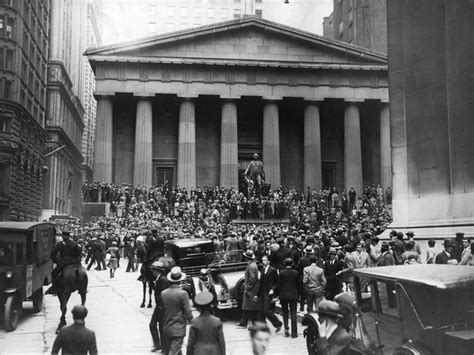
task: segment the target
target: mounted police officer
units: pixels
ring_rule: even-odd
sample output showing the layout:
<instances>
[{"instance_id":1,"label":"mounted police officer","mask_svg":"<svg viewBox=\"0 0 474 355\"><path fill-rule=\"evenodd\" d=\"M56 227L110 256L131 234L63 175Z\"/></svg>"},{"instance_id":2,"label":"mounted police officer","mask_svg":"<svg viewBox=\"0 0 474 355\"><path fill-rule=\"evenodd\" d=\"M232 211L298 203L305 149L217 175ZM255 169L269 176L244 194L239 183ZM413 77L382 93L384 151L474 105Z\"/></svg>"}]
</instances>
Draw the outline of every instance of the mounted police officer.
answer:
<instances>
[{"instance_id":1,"label":"mounted police officer","mask_svg":"<svg viewBox=\"0 0 474 355\"><path fill-rule=\"evenodd\" d=\"M55 245L51 253L50 258L56 265L52 272L52 284L51 288L46 292L52 294L56 294L56 286L62 272L66 266L76 264L80 265L82 256L81 248L75 241L70 238L70 231L63 231L62 236L63 240Z\"/></svg>"}]
</instances>

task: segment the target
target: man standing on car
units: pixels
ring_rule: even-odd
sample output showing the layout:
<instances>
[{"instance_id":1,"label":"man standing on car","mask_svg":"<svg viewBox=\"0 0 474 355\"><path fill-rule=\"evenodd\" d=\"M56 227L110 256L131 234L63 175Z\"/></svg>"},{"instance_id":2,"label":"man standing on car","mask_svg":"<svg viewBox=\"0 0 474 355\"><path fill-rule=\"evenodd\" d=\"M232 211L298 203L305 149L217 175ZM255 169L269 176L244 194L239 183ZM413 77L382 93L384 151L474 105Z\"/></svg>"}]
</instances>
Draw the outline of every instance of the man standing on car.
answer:
<instances>
[{"instance_id":1,"label":"man standing on car","mask_svg":"<svg viewBox=\"0 0 474 355\"><path fill-rule=\"evenodd\" d=\"M163 342L169 351L164 354L171 355L181 355L183 340L186 334L186 324L191 321L193 317L191 312L189 298L187 292L181 289L180 286L181 281L186 280L186 274L182 272L180 267L174 266L168 274L167 278L171 285L161 293L161 302L163 306Z\"/></svg>"}]
</instances>

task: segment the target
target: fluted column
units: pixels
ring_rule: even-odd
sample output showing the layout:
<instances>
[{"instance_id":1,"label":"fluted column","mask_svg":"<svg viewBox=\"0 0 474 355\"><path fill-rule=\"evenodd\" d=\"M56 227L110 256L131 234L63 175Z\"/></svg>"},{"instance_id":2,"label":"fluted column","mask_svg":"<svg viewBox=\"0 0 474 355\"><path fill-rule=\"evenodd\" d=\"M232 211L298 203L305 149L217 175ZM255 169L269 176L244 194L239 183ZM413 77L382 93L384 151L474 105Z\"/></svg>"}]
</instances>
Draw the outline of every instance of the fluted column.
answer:
<instances>
[{"instance_id":1,"label":"fluted column","mask_svg":"<svg viewBox=\"0 0 474 355\"><path fill-rule=\"evenodd\" d=\"M135 146L134 159L134 185L143 185L152 186L152 103L151 98L140 98L137 103L136 116Z\"/></svg>"},{"instance_id":2,"label":"fluted column","mask_svg":"<svg viewBox=\"0 0 474 355\"><path fill-rule=\"evenodd\" d=\"M265 101L263 109L263 163L266 176L266 183L271 184L272 188L277 188L281 185L280 164L280 154L279 131L279 119L278 106L275 101Z\"/></svg>"},{"instance_id":3,"label":"fluted column","mask_svg":"<svg viewBox=\"0 0 474 355\"><path fill-rule=\"evenodd\" d=\"M94 177L94 181L107 182L112 183L112 130L113 112L112 101L110 97L103 96L97 98L96 130L95 139Z\"/></svg>"},{"instance_id":4,"label":"fluted column","mask_svg":"<svg viewBox=\"0 0 474 355\"><path fill-rule=\"evenodd\" d=\"M388 187L392 187L392 180L391 157L391 152L390 129L390 125L389 104L382 104L380 112L380 143L381 171L381 185L384 190Z\"/></svg>"},{"instance_id":5,"label":"fluted column","mask_svg":"<svg viewBox=\"0 0 474 355\"><path fill-rule=\"evenodd\" d=\"M227 99L222 105L221 118L221 139L220 162L220 185L224 187L238 187L238 148L237 125L237 106L235 102Z\"/></svg>"},{"instance_id":6,"label":"fluted column","mask_svg":"<svg viewBox=\"0 0 474 355\"><path fill-rule=\"evenodd\" d=\"M322 184L321 169L321 148L320 125L320 117L318 104L315 102L308 102L305 107L304 116L304 186L313 189L319 190Z\"/></svg>"},{"instance_id":7,"label":"fluted column","mask_svg":"<svg viewBox=\"0 0 474 355\"><path fill-rule=\"evenodd\" d=\"M195 125L195 105L191 98L183 98L180 104L179 121L178 161L177 183L179 187L184 187L189 190L195 188L196 184L196 148Z\"/></svg>"},{"instance_id":8,"label":"fluted column","mask_svg":"<svg viewBox=\"0 0 474 355\"><path fill-rule=\"evenodd\" d=\"M344 149L345 186L348 191L353 186L358 197L361 196L363 191L362 163L361 150L360 121L359 108L356 103L349 102L345 108L344 121Z\"/></svg>"}]
</instances>

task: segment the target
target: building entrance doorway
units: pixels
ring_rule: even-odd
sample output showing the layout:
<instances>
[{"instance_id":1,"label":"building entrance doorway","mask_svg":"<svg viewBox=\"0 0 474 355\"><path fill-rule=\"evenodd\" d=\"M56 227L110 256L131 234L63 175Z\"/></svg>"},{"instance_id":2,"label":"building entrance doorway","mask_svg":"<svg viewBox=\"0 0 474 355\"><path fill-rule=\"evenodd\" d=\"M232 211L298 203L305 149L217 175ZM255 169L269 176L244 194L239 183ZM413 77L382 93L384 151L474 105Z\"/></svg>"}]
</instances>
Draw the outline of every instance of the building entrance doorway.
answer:
<instances>
[{"instance_id":1,"label":"building entrance doorway","mask_svg":"<svg viewBox=\"0 0 474 355\"><path fill-rule=\"evenodd\" d=\"M336 162L326 161L327 162L322 162L322 187L325 188L331 188L336 186L336 167L337 163Z\"/></svg>"},{"instance_id":2,"label":"building entrance doorway","mask_svg":"<svg viewBox=\"0 0 474 355\"><path fill-rule=\"evenodd\" d=\"M173 185L174 181L174 167L159 167L159 166L155 168L155 185L171 187Z\"/></svg>"}]
</instances>

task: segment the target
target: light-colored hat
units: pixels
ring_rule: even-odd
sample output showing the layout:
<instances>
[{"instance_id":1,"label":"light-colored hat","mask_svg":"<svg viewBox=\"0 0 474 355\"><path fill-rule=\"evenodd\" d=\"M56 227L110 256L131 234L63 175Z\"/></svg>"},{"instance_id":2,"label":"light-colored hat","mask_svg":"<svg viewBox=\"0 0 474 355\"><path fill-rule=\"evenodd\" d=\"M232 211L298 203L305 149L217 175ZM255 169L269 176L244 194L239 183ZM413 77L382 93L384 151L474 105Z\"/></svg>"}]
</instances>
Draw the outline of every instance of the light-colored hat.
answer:
<instances>
[{"instance_id":1,"label":"light-colored hat","mask_svg":"<svg viewBox=\"0 0 474 355\"><path fill-rule=\"evenodd\" d=\"M186 280L186 274L182 272L181 268L178 266L176 266L171 269L171 271L167 274L167 278L170 282L175 283L177 283L183 281L185 278Z\"/></svg>"},{"instance_id":2,"label":"light-colored hat","mask_svg":"<svg viewBox=\"0 0 474 355\"><path fill-rule=\"evenodd\" d=\"M212 303L214 297L212 293L208 291L204 291L199 293L195 296L195 301L196 305L200 306L204 306L208 305Z\"/></svg>"}]
</instances>

